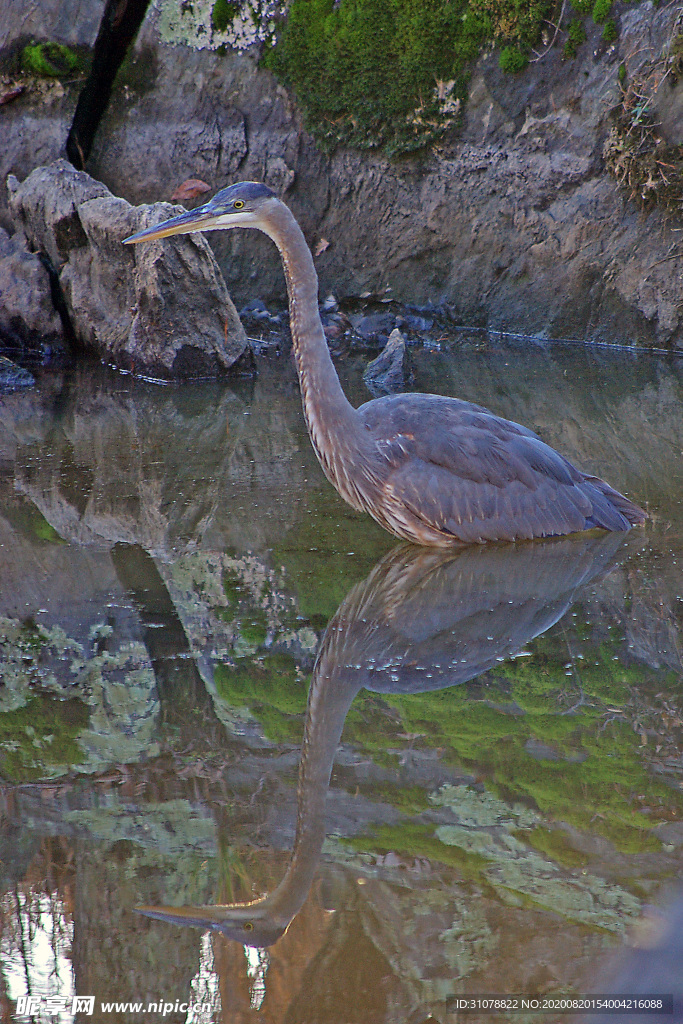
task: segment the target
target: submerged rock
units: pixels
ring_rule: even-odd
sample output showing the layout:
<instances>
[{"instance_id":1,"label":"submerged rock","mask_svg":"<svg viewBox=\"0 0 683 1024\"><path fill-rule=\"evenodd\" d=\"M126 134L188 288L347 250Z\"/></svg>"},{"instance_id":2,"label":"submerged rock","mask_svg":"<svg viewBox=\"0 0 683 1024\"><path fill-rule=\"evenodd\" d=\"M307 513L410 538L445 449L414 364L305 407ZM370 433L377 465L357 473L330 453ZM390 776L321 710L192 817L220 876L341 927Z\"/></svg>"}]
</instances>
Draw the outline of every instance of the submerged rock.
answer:
<instances>
[{"instance_id":1,"label":"submerged rock","mask_svg":"<svg viewBox=\"0 0 683 1024\"><path fill-rule=\"evenodd\" d=\"M216 375L229 369L246 350L246 335L207 241L198 233L127 248L121 243L125 237L182 211L165 203L136 207L112 195L106 187L61 159L48 166L35 169L21 184L12 175L8 180L11 212L17 228L22 230L32 248L46 253L55 268L77 341L86 349L94 350L101 358L124 369L166 378Z\"/></svg>"},{"instance_id":2,"label":"submerged rock","mask_svg":"<svg viewBox=\"0 0 683 1024\"><path fill-rule=\"evenodd\" d=\"M368 364L363 374L363 379L369 389L373 394L378 393L397 392L403 390L408 382L412 379L412 375L405 340L399 329L395 328L391 333L385 347L378 357Z\"/></svg>"}]
</instances>

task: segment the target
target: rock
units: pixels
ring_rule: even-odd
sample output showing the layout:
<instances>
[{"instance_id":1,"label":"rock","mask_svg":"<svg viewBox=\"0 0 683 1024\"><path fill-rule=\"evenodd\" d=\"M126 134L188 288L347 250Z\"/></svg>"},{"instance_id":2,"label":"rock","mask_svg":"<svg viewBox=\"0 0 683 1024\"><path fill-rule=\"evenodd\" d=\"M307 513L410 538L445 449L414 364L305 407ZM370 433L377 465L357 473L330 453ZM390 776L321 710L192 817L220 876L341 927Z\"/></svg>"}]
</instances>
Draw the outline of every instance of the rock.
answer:
<instances>
[{"instance_id":1,"label":"rock","mask_svg":"<svg viewBox=\"0 0 683 1024\"><path fill-rule=\"evenodd\" d=\"M63 345L63 336L61 322L52 302L49 274L38 256L25 249L20 233L11 237L0 227L0 335L4 335L13 343L29 348L59 347Z\"/></svg>"},{"instance_id":2,"label":"rock","mask_svg":"<svg viewBox=\"0 0 683 1024\"><path fill-rule=\"evenodd\" d=\"M10 360L0 355L0 394L7 394L20 389L33 386L35 384L35 380L30 372L23 368L18 366Z\"/></svg>"},{"instance_id":3,"label":"rock","mask_svg":"<svg viewBox=\"0 0 683 1024\"><path fill-rule=\"evenodd\" d=\"M228 370L245 351L247 338L207 241L199 233L130 247L122 245L124 237L182 211L165 203L135 208L83 172L79 172L62 159L48 166L35 169L22 184L9 178L10 208L17 227L24 231L32 247L46 252L55 267L76 338L84 347L95 351L101 358L124 369L165 378L214 375Z\"/></svg>"},{"instance_id":4,"label":"rock","mask_svg":"<svg viewBox=\"0 0 683 1024\"><path fill-rule=\"evenodd\" d=\"M5 48L31 37L69 45L90 45L95 39L104 6L104 0L60 0L59 4L51 0L31 0L30 4L18 6L15 0L0 0L0 23L3 27L2 44Z\"/></svg>"},{"instance_id":5,"label":"rock","mask_svg":"<svg viewBox=\"0 0 683 1024\"><path fill-rule=\"evenodd\" d=\"M370 391L375 394L400 392L412 378L408 354L404 337L397 328L392 331L386 346L379 356L368 364L363 374L363 379Z\"/></svg>"},{"instance_id":6,"label":"rock","mask_svg":"<svg viewBox=\"0 0 683 1024\"><path fill-rule=\"evenodd\" d=\"M672 348L683 347L683 316L680 303L683 262L674 258L679 240L675 219L655 208L645 214L620 191L600 155L611 125L610 109L620 102L619 68L624 63L630 80L676 36L680 5L618 5L619 38L607 48L601 42L602 27L584 18L589 37L572 61L563 60L560 45L518 75L504 75L495 52L483 53L473 68L461 127L448 133L437 150L390 162L379 150L353 151L341 146L327 157L306 132L295 100L256 60L257 52L203 48L183 30L186 18L177 18L178 32L171 38L160 4L151 5L96 136L88 168L115 193L136 204L168 198L179 181L197 176L217 189L239 178L267 181L288 201L311 244L324 237L332 244L315 260L323 296L391 295L400 303L449 305L459 322L528 335ZM32 88L4 109L0 178L11 172L21 178L56 157L63 147L75 103L74 85L56 82L49 96ZM270 306L285 299L284 280L276 247L255 232L214 232L210 239L227 284L240 306L259 296ZM669 74L656 97L656 118L669 145L683 140L683 81ZM10 41L29 31L40 39L39 19L14 0L0 0L0 23ZM47 32L66 41L64 11L79 15L85 0L61 0L58 14L44 18ZM37 0L38 11L57 8L47 0ZM94 40L97 22L89 16L89 39ZM8 216L0 195L0 222ZM205 0L185 7L207 8Z\"/></svg>"},{"instance_id":7,"label":"rock","mask_svg":"<svg viewBox=\"0 0 683 1024\"><path fill-rule=\"evenodd\" d=\"M352 315L351 318L354 328L365 340L369 340L379 337L388 337L395 323L395 317L389 313L376 313L367 315Z\"/></svg>"}]
</instances>

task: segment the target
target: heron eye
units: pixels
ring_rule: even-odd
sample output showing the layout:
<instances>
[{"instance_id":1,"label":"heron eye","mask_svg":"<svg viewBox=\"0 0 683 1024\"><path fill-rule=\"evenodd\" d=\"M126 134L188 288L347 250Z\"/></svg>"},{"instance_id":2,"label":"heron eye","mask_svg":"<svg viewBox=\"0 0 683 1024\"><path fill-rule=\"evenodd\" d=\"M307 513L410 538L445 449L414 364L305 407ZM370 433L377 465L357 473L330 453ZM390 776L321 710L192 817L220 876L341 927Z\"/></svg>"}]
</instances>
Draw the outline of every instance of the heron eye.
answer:
<instances>
[{"instance_id":1,"label":"heron eye","mask_svg":"<svg viewBox=\"0 0 683 1024\"><path fill-rule=\"evenodd\" d=\"M242 209L245 205L244 201L238 199L233 202L233 207L236 209Z\"/></svg>"},{"instance_id":2,"label":"heron eye","mask_svg":"<svg viewBox=\"0 0 683 1024\"><path fill-rule=\"evenodd\" d=\"M254 926L252 922L248 921L246 922L245 922L243 927L245 931L249 932L253 931ZM241 201L237 201L243 206L244 205Z\"/></svg>"}]
</instances>

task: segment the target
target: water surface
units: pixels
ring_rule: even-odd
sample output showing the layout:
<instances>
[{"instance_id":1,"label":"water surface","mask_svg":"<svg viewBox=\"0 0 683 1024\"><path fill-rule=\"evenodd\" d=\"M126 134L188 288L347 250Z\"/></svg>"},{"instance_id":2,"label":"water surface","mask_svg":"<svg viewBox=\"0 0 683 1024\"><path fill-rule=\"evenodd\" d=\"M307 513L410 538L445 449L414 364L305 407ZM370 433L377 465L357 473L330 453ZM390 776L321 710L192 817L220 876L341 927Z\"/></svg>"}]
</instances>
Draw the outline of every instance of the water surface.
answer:
<instances>
[{"instance_id":1,"label":"water surface","mask_svg":"<svg viewBox=\"0 0 683 1024\"><path fill-rule=\"evenodd\" d=\"M683 555L683 392L680 368L668 358L566 346L531 346L466 334L414 353L417 388L466 397L531 427L571 458L648 507L652 521L625 538L597 537L439 554L406 549L343 503L322 477L305 432L290 358L262 358L256 380L162 388L100 369L42 375L35 390L0 397L0 708L2 979L4 997L95 995L94 1020L150 1020L150 1013L102 1009L102 1001L172 1003L164 1019L353 1024L458 1019L455 999L467 993L595 991L601 965L681 880L683 837L680 559ZM259 899L276 890L279 902L246 932L209 933L135 915L135 905L212 905ZM345 388L355 402L366 401L360 357L343 367ZM297 800L297 777L304 729L308 749ZM292 864L298 809L300 837Z\"/></svg>"}]
</instances>

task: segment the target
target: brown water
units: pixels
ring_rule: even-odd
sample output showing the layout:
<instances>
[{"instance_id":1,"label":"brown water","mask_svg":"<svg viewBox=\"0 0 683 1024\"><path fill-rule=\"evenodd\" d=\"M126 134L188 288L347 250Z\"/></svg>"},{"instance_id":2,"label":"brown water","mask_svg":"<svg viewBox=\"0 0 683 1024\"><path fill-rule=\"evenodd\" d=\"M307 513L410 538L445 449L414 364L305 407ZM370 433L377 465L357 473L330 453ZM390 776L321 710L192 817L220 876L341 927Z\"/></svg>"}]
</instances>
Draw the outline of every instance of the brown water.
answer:
<instances>
[{"instance_id":1,"label":"brown water","mask_svg":"<svg viewBox=\"0 0 683 1024\"><path fill-rule=\"evenodd\" d=\"M608 991L603 964L651 922L651 905L671 902L683 873L683 695L681 668L683 521L683 384L681 367L664 358L562 346L506 345L482 335L459 335L435 351L415 351L416 388L466 397L533 428L560 450L649 508L651 523L623 538L598 537L468 551L450 557L403 547L341 502L321 475L305 433L290 359L262 359L256 381L162 388L101 370L43 376L35 390L0 397L0 906L0 992L7 1012L26 994L68 1001L37 1005L36 1020L71 1020L72 995L95 996L93 1019L342 1024L556 1019L555 1015L460 1013L458 999L487 993L568 994ZM222 934L141 917L135 905L215 905L258 899L276 890L276 897L249 912L246 931L223 911ZM360 360L344 367L346 390L355 402L365 401ZM297 801L297 776L304 728L309 741ZM142 1003L141 1009L101 1007L107 1001Z\"/></svg>"}]
</instances>

